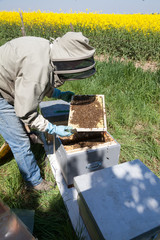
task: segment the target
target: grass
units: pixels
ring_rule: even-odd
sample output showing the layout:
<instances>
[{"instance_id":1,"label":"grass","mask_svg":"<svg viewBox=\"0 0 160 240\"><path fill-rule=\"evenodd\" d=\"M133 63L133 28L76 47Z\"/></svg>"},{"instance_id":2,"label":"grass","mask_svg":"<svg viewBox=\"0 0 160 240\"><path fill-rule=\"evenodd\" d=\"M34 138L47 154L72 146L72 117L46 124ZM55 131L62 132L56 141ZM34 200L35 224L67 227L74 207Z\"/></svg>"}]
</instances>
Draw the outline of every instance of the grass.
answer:
<instances>
[{"instance_id":1,"label":"grass","mask_svg":"<svg viewBox=\"0 0 160 240\"><path fill-rule=\"evenodd\" d=\"M141 68L136 69L132 62L123 63L110 59L109 62L101 62L97 61L96 65L97 73L89 79L78 81L66 82L60 89L64 91L69 90L79 94L104 94L106 105L108 131L121 145L120 163L139 158L144 163L160 178L160 107L160 71L152 72L148 71L144 72ZM28 193L24 188L24 183L16 164L15 159L11 156L10 160L0 162L0 197L12 208L23 208L35 210L35 217L34 236L41 240L48 240L52 239L61 240L61 239L70 240L78 239L75 235L61 197L57 187L53 192L47 193ZM33 150L44 177L49 180L54 180L49 164L45 159L45 153L41 146L35 145ZM0 137L0 146L4 140Z\"/></svg>"},{"instance_id":2,"label":"grass","mask_svg":"<svg viewBox=\"0 0 160 240\"><path fill-rule=\"evenodd\" d=\"M140 31L142 30L137 31L133 29L128 30L124 28L119 28L111 27L104 30L99 27L95 29L88 27L82 26L78 23L74 27L74 32L82 32L84 36L90 39L90 45L96 49L96 54L100 55L101 54L108 54L114 56L126 58L134 60L147 61L159 61L160 57L160 32L152 31L148 30L147 32ZM63 35L67 32L72 30L70 25L65 25L57 26L41 24L33 24L32 22L33 26L25 24L25 30L27 36L33 36L42 37L47 39L59 37ZM11 24L0 22L0 46L6 42L14 38L21 37L22 35L21 29L21 25L15 23Z\"/></svg>"},{"instance_id":3,"label":"grass","mask_svg":"<svg viewBox=\"0 0 160 240\"><path fill-rule=\"evenodd\" d=\"M28 192L25 188L24 182L20 174L15 160L11 154L10 157L7 161L0 162L0 197L10 208L27 209L35 209L34 230L33 235L40 240L62 240L66 239L70 240L74 240L78 239L73 229L62 199L57 186L53 191L44 193ZM50 181L54 181L53 175L51 171L49 162L45 159L45 153L43 149L40 145L33 145L32 148L41 169L41 173L44 178Z\"/></svg>"}]
</instances>

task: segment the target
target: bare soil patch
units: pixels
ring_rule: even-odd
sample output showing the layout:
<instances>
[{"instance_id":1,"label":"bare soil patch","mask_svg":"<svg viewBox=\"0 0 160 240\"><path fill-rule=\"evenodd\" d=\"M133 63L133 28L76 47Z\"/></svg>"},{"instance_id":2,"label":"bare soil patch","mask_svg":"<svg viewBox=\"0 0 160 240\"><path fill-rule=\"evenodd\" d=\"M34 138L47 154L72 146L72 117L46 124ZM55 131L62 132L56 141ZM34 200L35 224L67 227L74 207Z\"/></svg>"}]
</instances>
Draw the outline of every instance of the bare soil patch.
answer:
<instances>
[{"instance_id":1,"label":"bare soil patch","mask_svg":"<svg viewBox=\"0 0 160 240\"><path fill-rule=\"evenodd\" d=\"M145 71L151 70L149 71L154 72L158 70L159 69L159 65L158 62L150 61L143 62L130 60L128 59L121 58L115 57L112 58L116 61L119 61L124 63L133 62L136 68L141 68ZM99 56L95 56L95 59L99 61L109 61L110 56L106 55L101 55Z\"/></svg>"}]
</instances>

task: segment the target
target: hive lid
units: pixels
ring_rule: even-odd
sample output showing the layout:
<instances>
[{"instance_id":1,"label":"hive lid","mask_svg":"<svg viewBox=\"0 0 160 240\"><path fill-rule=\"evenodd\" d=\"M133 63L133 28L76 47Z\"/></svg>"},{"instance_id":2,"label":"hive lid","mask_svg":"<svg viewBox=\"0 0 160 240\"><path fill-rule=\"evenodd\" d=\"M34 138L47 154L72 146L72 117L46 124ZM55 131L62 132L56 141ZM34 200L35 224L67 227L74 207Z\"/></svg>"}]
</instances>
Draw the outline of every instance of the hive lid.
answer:
<instances>
[{"instance_id":1,"label":"hive lid","mask_svg":"<svg viewBox=\"0 0 160 240\"><path fill-rule=\"evenodd\" d=\"M154 236L157 231L160 231L160 179L143 164L140 160L138 159L120 164L104 169L74 177L74 185L80 197L80 203L83 202L85 207L86 213L89 218L93 223L95 227L99 229L105 239L110 239L114 240L123 239L151 239L151 236ZM89 220L86 224L90 223ZM83 207L82 214L83 214Z\"/></svg>"},{"instance_id":2,"label":"hive lid","mask_svg":"<svg viewBox=\"0 0 160 240\"><path fill-rule=\"evenodd\" d=\"M68 125L73 127L74 128L79 132L101 131L107 131L106 118L105 104L104 95L76 95L74 96L73 96L70 104L70 108Z\"/></svg>"}]
</instances>

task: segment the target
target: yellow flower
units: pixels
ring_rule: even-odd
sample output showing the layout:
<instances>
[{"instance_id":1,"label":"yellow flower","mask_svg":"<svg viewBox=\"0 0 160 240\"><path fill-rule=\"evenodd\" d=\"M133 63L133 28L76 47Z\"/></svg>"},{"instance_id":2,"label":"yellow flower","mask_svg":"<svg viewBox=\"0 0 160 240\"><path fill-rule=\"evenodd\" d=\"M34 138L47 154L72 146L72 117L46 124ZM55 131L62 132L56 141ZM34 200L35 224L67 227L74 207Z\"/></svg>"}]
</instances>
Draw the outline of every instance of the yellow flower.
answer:
<instances>
[{"instance_id":1,"label":"yellow flower","mask_svg":"<svg viewBox=\"0 0 160 240\"><path fill-rule=\"evenodd\" d=\"M37 25L43 27L44 25L47 26L59 27L60 28L63 26L69 26L72 22L73 27L77 25L94 30L98 28L103 30L113 28L119 29L123 28L129 31L133 30L138 31L149 32L147 31L160 32L160 14L104 14L89 12L87 8L85 12L78 12L78 13L70 11L70 13L65 13L41 12L40 10L36 12L24 12L23 17L24 23L30 26ZM0 11L0 23L18 24L19 26L21 23L19 12L12 11L14 12Z\"/></svg>"}]
</instances>

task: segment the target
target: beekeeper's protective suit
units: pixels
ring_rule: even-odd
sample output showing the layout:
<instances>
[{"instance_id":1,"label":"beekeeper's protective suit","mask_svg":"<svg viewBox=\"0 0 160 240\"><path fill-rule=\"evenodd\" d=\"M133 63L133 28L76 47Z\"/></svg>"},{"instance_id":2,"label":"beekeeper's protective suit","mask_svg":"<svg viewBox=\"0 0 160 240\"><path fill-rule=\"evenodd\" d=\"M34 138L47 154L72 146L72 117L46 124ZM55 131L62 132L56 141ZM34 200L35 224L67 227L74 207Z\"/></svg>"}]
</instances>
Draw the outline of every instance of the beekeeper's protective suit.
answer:
<instances>
[{"instance_id":1,"label":"beekeeper's protective suit","mask_svg":"<svg viewBox=\"0 0 160 240\"><path fill-rule=\"evenodd\" d=\"M82 35L82 33L69 32L60 38L51 41L37 37L21 37L10 41L0 47L0 133L9 144L16 160L23 177L28 184L35 187L37 186L46 185L40 174L40 171L32 152L30 149L30 141L23 127L23 123L42 132L47 132L51 134L57 134L61 136L69 136L71 133L67 130L71 127L63 126L57 126L51 123L41 115L38 113L37 109L39 104L45 96L59 98L65 100L69 100L73 93L68 91L66 92L62 92L56 88L62 85L66 80L87 78L95 72L93 55L95 51L88 43L88 39Z\"/></svg>"}]
</instances>

